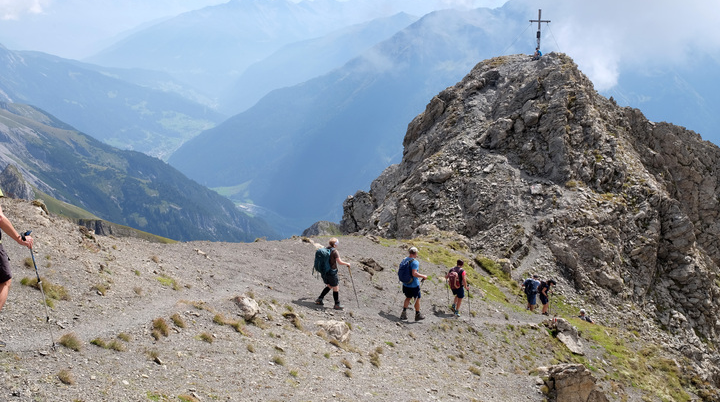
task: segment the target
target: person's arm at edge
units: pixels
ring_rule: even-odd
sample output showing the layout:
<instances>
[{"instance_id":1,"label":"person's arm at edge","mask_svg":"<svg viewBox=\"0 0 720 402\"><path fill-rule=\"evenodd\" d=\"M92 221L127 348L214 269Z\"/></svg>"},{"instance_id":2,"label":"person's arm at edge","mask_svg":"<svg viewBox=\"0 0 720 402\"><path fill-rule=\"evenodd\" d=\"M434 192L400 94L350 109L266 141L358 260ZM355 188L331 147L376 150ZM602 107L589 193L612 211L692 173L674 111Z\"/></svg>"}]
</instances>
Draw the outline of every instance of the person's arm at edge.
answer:
<instances>
[{"instance_id":1,"label":"person's arm at edge","mask_svg":"<svg viewBox=\"0 0 720 402\"><path fill-rule=\"evenodd\" d=\"M31 248L33 247L33 238L27 235L23 241L22 237L16 230L4 213L0 205L0 229L9 236L13 238L18 244Z\"/></svg>"}]
</instances>

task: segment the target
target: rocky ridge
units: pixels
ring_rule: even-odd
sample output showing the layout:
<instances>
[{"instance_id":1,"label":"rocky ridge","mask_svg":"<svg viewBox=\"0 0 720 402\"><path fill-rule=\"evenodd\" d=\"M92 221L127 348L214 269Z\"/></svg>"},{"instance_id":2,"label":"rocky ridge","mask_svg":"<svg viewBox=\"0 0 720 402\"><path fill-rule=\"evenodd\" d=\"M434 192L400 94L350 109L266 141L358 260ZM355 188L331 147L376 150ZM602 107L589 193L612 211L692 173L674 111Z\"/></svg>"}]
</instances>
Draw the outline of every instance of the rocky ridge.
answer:
<instances>
[{"instance_id":1,"label":"rocky ridge","mask_svg":"<svg viewBox=\"0 0 720 402\"><path fill-rule=\"evenodd\" d=\"M343 232L406 238L449 233L479 255L510 260L512 276L516 280L533 271L546 276L555 276L572 290L575 299L595 305L603 320L613 326L631 325L641 333L656 333L659 344L690 359L704 380L720 386L720 372L716 341L720 325L719 312L720 214L720 149L693 132L671 124L649 122L639 110L619 107L612 100L601 97L568 56L552 53L535 62L523 55L494 58L480 63L460 83L439 93L407 127L402 163L387 168L372 184L369 192L360 191L344 202Z\"/></svg>"}]
</instances>

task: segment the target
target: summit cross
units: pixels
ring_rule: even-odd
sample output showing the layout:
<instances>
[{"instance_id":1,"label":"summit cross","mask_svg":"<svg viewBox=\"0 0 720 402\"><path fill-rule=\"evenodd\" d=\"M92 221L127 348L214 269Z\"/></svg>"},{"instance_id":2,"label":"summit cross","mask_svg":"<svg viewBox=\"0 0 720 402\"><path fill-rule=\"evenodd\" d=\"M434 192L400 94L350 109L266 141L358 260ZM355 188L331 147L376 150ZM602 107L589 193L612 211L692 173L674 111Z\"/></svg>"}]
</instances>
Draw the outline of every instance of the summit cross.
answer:
<instances>
[{"instance_id":1,"label":"summit cross","mask_svg":"<svg viewBox=\"0 0 720 402\"><path fill-rule=\"evenodd\" d=\"M549 23L552 21L548 20L542 20L541 15L542 11L540 8L538 11L538 19L536 20L530 20L531 24L532 22L536 22L538 23L537 34L537 46L536 50L538 50L538 52L540 48L541 32L541 23Z\"/></svg>"}]
</instances>

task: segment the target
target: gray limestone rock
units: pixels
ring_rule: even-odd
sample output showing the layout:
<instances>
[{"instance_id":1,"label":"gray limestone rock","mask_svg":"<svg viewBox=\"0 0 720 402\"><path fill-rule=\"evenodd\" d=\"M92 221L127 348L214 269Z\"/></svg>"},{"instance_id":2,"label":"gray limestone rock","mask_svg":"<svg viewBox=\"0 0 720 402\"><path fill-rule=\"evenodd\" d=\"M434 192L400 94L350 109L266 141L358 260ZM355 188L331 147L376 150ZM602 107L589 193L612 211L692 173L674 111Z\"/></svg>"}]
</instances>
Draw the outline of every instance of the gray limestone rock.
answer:
<instances>
[{"instance_id":1,"label":"gray limestone rock","mask_svg":"<svg viewBox=\"0 0 720 402\"><path fill-rule=\"evenodd\" d=\"M651 123L636 109L624 108L598 94L570 57L552 52L536 62L522 55L498 57L479 63L461 82L440 92L408 126L402 162L387 169L372 185L369 192L359 192L344 202L342 232L400 238L456 233L466 239L471 251L495 259L507 259L517 279L542 262L554 276L563 278L578 292L592 296L593 302L610 307L632 302L637 310L623 309L625 316L612 319L636 319L639 310L652 321L666 320L666 311L675 310L688 320L683 326L666 325L670 334L690 343L696 335L711 341L720 335L720 288L716 279L720 269L720 149L691 131L666 123Z\"/></svg>"}]
</instances>

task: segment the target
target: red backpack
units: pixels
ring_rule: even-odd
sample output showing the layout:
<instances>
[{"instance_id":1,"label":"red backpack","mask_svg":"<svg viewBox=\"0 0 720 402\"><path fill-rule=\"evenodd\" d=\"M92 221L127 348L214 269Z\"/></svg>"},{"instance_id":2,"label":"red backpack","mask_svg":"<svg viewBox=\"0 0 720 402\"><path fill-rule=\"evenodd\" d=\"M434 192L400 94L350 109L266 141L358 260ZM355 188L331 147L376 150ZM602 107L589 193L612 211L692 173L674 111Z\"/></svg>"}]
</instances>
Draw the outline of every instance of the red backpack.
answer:
<instances>
[{"instance_id":1,"label":"red backpack","mask_svg":"<svg viewBox=\"0 0 720 402\"><path fill-rule=\"evenodd\" d=\"M462 275L464 272L462 268L456 267L450 270L448 274L448 282L451 289L457 289L462 287Z\"/></svg>"}]
</instances>

